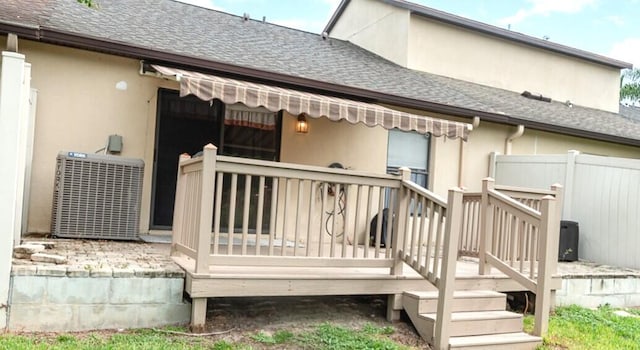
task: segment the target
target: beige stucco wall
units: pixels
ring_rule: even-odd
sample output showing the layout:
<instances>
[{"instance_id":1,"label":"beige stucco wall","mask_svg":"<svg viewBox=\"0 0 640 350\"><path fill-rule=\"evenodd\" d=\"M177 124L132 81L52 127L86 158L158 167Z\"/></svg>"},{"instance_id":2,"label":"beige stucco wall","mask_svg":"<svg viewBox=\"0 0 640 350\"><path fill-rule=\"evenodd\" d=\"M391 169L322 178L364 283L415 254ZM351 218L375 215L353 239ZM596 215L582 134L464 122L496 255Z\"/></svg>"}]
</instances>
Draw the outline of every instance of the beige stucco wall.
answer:
<instances>
[{"instance_id":1,"label":"beige stucco wall","mask_svg":"<svg viewBox=\"0 0 640 350\"><path fill-rule=\"evenodd\" d=\"M386 173L386 157L388 132L381 127L368 127L361 123L351 124L345 121L333 122L325 118L307 118L309 125L309 132L305 134L297 134L294 129L296 118L286 113L283 117L281 152L281 162L321 166L326 166L335 162L341 163L345 168L361 171L380 173Z\"/></svg>"},{"instance_id":2,"label":"beige stucco wall","mask_svg":"<svg viewBox=\"0 0 640 350\"><path fill-rule=\"evenodd\" d=\"M32 86L38 90L38 104L37 108L28 231L33 232L49 232L55 165L55 160L59 151L73 151L92 153L105 146L109 134L123 135L124 146L121 156L144 159L145 165L145 177L143 191L143 203L141 215L141 227L144 231L148 228L155 126L156 95L159 86L177 88L177 83L139 75L139 62L135 60L21 40L18 47L32 65ZM115 86L118 81L127 81L127 91L116 90Z\"/></svg>"},{"instance_id":3,"label":"beige stucco wall","mask_svg":"<svg viewBox=\"0 0 640 350\"><path fill-rule=\"evenodd\" d=\"M413 14L410 18L407 67L446 76L518 92L528 91L541 94L563 102L569 100L576 104L610 111L618 113L620 70L502 39L427 19Z\"/></svg>"},{"instance_id":4,"label":"beige stucco wall","mask_svg":"<svg viewBox=\"0 0 640 350\"><path fill-rule=\"evenodd\" d=\"M376 0L351 0L340 18L330 33L331 37L349 41L400 65L407 66L409 18L409 12Z\"/></svg>"},{"instance_id":5,"label":"beige stucco wall","mask_svg":"<svg viewBox=\"0 0 640 350\"><path fill-rule=\"evenodd\" d=\"M138 74L140 63L136 60L20 40L20 50L32 65L32 86L39 90L35 136L34 155L30 203L29 232L49 232L56 155L61 149L91 153L104 146L108 135L116 133L124 137L123 157L143 158L146 164L141 222L142 233L148 230L156 114L157 92L158 87L177 88L177 83ZM337 161L350 169L381 173L385 172L388 132L380 127L369 128L361 124L353 125L346 122L332 122L326 119L309 119L309 134L294 133L295 117L284 114L282 134L281 161L294 163L324 166ZM461 141L432 138L431 173L432 189L444 196L448 188L461 185L473 190L479 188L481 179L488 175L488 154L493 151L504 153L504 140L515 128L481 121L480 127L473 131L462 153L464 159L462 176L459 182L459 163ZM523 136L513 142L513 154L565 153L569 148L583 152L623 157L640 158L640 148L625 146L549 133L526 130ZM115 83L125 81L129 84L126 91L116 90ZM414 113L428 114L420 111L409 110Z\"/></svg>"},{"instance_id":6,"label":"beige stucco wall","mask_svg":"<svg viewBox=\"0 0 640 350\"><path fill-rule=\"evenodd\" d=\"M177 82L139 75L139 61L125 58L21 40L20 50L32 65L32 86L39 90L35 137L32 182L28 228L29 232L49 232L56 156L60 150L92 153L104 146L109 134L121 134L124 140L123 157L142 158L145 163L145 176L143 190L141 221L141 232L147 232L149 225L156 119L157 91L159 87L178 89ZM384 173L386 168L386 155L387 133L383 128L370 128L363 125L352 125L346 122L332 122L326 119L309 119L310 131L306 136L294 132L295 118L285 114L282 133L281 161L286 162L325 166L333 162L339 162L351 169ZM115 86L118 81L127 81L127 91L116 90Z\"/></svg>"}]
</instances>

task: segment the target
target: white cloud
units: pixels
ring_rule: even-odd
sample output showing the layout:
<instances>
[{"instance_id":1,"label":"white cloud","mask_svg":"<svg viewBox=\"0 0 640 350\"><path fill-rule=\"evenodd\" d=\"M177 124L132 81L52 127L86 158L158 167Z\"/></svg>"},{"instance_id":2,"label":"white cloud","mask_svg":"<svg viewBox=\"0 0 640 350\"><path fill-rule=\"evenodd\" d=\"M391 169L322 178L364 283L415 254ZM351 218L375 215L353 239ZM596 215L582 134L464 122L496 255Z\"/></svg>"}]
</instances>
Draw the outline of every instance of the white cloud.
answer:
<instances>
[{"instance_id":1,"label":"white cloud","mask_svg":"<svg viewBox=\"0 0 640 350\"><path fill-rule=\"evenodd\" d=\"M527 0L532 6L525 8L519 9L514 15L497 20L500 25L513 25L523 21L529 17L541 15L543 16L547 16L552 13L575 13L579 12L586 7L595 4L596 0Z\"/></svg>"},{"instance_id":2,"label":"white cloud","mask_svg":"<svg viewBox=\"0 0 640 350\"><path fill-rule=\"evenodd\" d=\"M633 64L635 68L640 68L640 38L628 38L624 40L613 44L612 48L608 54L608 56L627 62L629 62Z\"/></svg>"},{"instance_id":3,"label":"white cloud","mask_svg":"<svg viewBox=\"0 0 640 350\"><path fill-rule=\"evenodd\" d=\"M219 11L224 11L224 9L218 6L214 5L212 0L177 0L184 3L186 3L191 4L197 6L211 9Z\"/></svg>"},{"instance_id":4,"label":"white cloud","mask_svg":"<svg viewBox=\"0 0 640 350\"><path fill-rule=\"evenodd\" d=\"M314 33L320 33L326 24L326 21L314 20L309 20L290 18L292 19L276 19L269 22L286 27L298 29Z\"/></svg>"},{"instance_id":5,"label":"white cloud","mask_svg":"<svg viewBox=\"0 0 640 350\"><path fill-rule=\"evenodd\" d=\"M610 22L619 27L620 27L624 26L625 22L624 18L620 16L614 15L609 15L611 16L606 16L604 19L609 22Z\"/></svg>"}]
</instances>

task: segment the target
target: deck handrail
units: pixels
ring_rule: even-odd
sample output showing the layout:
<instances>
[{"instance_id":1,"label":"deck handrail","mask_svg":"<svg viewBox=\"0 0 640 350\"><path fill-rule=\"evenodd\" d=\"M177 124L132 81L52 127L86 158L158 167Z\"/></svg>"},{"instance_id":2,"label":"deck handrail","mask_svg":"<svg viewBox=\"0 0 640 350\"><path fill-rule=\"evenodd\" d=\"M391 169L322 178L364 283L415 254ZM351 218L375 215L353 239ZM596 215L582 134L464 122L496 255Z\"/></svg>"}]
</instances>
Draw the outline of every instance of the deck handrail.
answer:
<instances>
[{"instance_id":1,"label":"deck handrail","mask_svg":"<svg viewBox=\"0 0 640 350\"><path fill-rule=\"evenodd\" d=\"M438 315L435 326L433 343L438 350L448 348L450 323L454 289L458 242L462 221L462 205L463 191L457 188L449 190L448 197L446 201L437 195L410 181L409 177L410 173L408 168L401 168L403 176L401 197L398 203L400 207L398 221L405 233L399 252L402 256L402 260L410 266L438 289Z\"/></svg>"},{"instance_id":2,"label":"deck handrail","mask_svg":"<svg viewBox=\"0 0 640 350\"><path fill-rule=\"evenodd\" d=\"M479 259L479 273L482 275L490 273L493 266L536 295L534 335L541 335L546 333L551 302L551 277L556 273L557 261L560 211L562 196L561 186L556 185L539 200L539 209L532 208L523 203L496 190L492 178L483 179L482 196L480 206ZM536 198L527 198L523 201L531 200ZM512 193L517 191L509 189Z\"/></svg>"},{"instance_id":3,"label":"deck handrail","mask_svg":"<svg viewBox=\"0 0 640 350\"><path fill-rule=\"evenodd\" d=\"M201 156L182 155L179 160L173 228L172 254L183 253L196 261L195 273L207 273L211 265L293 266L324 267L389 267L394 274L402 274L397 268L396 253L391 247L393 215L398 191L402 185L400 175L375 174L358 171L273 162L216 155L216 146L206 145ZM368 222L377 214L378 224L371 227ZM382 225L385 220L390 224Z\"/></svg>"}]
</instances>

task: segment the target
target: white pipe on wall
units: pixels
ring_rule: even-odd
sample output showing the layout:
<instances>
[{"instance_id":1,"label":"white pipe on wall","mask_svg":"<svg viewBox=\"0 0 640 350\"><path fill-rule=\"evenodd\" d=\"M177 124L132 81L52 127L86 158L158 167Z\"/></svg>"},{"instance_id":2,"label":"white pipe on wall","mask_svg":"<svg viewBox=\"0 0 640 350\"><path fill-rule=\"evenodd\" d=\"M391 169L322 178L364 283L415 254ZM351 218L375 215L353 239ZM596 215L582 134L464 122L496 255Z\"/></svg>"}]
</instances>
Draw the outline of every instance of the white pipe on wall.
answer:
<instances>
[{"instance_id":1,"label":"white pipe on wall","mask_svg":"<svg viewBox=\"0 0 640 350\"><path fill-rule=\"evenodd\" d=\"M505 155L510 155L511 153L513 140L514 140L522 136L524 132L524 125L517 125L517 130L506 138L505 143Z\"/></svg>"},{"instance_id":2,"label":"white pipe on wall","mask_svg":"<svg viewBox=\"0 0 640 350\"><path fill-rule=\"evenodd\" d=\"M460 140L459 156L458 179L458 187L464 189L463 180L464 166L464 162L465 146L466 142L461 139ZM472 130L474 130L478 128L480 123L480 119L478 116L474 116L476 117L473 117L472 126Z\"/></svg>"}]
</instances>

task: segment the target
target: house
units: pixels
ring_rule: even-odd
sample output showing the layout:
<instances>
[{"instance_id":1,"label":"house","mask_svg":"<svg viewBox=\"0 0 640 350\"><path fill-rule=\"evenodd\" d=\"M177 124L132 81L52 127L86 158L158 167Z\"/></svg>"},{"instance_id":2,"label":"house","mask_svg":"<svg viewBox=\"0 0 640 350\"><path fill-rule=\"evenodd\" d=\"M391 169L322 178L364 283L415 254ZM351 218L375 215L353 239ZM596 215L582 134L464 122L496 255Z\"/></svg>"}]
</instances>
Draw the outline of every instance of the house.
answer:
<instances>
[{"instance_id":1,"label":"house","mask_svg":"<svg viewBox=\"0 0 640 350\"><path fill-rule=\"evenodd\" d=\"M176 192L176 168L187 178L187 168L220 170L220 199L230 204L216 212L217 222L200 222L201 227L233 227L241 232L242 255L246 253L248 227L281 232L279 249L271 239L269 246L285 255L285 248L307 250L314 239L299 247L299 234L321 226L327 231L331 246L342 244L342 256L359 253L347 245L368 243L367 227L374 213L356 205L367 196L346 185L334 187L333 204L333 222L321 217L287 215L287 211L312 212L310 200L330 191L323 183L347 183L365 187L380 214L402 187L397 177L383 174L408 166L403 179L416 184L411 193L430 205L405 206L404 214L426 209L444 225L445 203L422 186L442 196L454 185L478 191L487 171L488 154L494 150L522 154L555 152L575 149L619 156L637 156L640 143L640 122L618 115L616 75L629 64L510 32L401 1L343 1L327 28L328 37L168 0L127 2L102 0L93 9L71 0L21 2L13 0L0 3L0 47L11 47L29 63L34 117L32 159L28 163L26 232L50 232L55 162L59 150L93 153L103 148L111 134L123 137L122 157L143 159L145 164L139 232L161 234L177 222L186 223L174 232L195 230L184 217L191 212L174 199L187 200L201 192ZM473 77L459 66L469 62L447 63L452 56L464 56L469 45L443 45L454 36L473 42L484 40L474 51L488 65L501 58L492 58L490 45L511 49L515 61L534 52L543 71L552 76L570 69L574 78L563 84L537 82L538 71L517 84L505 73L503 82L490 80L495 74ZM199 256L193 241L178 241L173 243L197 262L187 282L190 287L212 285L200 279L207 256ZM355 204L352 239L336 233L338 212ZM205 149L205 156L178 163L180 153L196 154L208 142L217 146L218 168L210 168L212 147ZM406 281L393 277L394 288L378 287L371 281L357 285L395 296ZM207 294L192 294L194 319L203 320ZM267 209L250 207L249 198L255 193L261 198L280 198ZM391 267L394 274L402 274L388 251L373 267ZM226 245L230 256L236 237L214 237L214 252ZM274 259L223 258L211 261L268 264ZM241 167L243 176L272 176L263 183L235 178L232 173ZM384 21L377 28L366 23L380 17L397 21L392 32ZM306 177L280 183L272 179L296 173ZM425 26L439 27L436 37L424 37ZM318 168L338 164L350 171L328 169L320 176ZM285 293L284 285L275 285L265 295ZM353 36L354 28L372 28L374 32ZM307 122L308 133L296 133L298 122ZM244 215L239 214L276 211L278 216ZM327 262L321 259L309 259L310 267ZM345 280L335 288L350 288L352 280ZM446 285L434 271L432 283ZM451 49L434 58L423 54ZM582 79L601 87L595 92ZM543 280L541 289L549 291L548 280ZM377 40L384 31L390 40ZM208 248L202 235L196 241ZM391 11L392 16L382 16L380 11ZM382 47L387 43L403 47ZM297 228L287 233L284 227Z\"/></svg>"}]
</instances>

